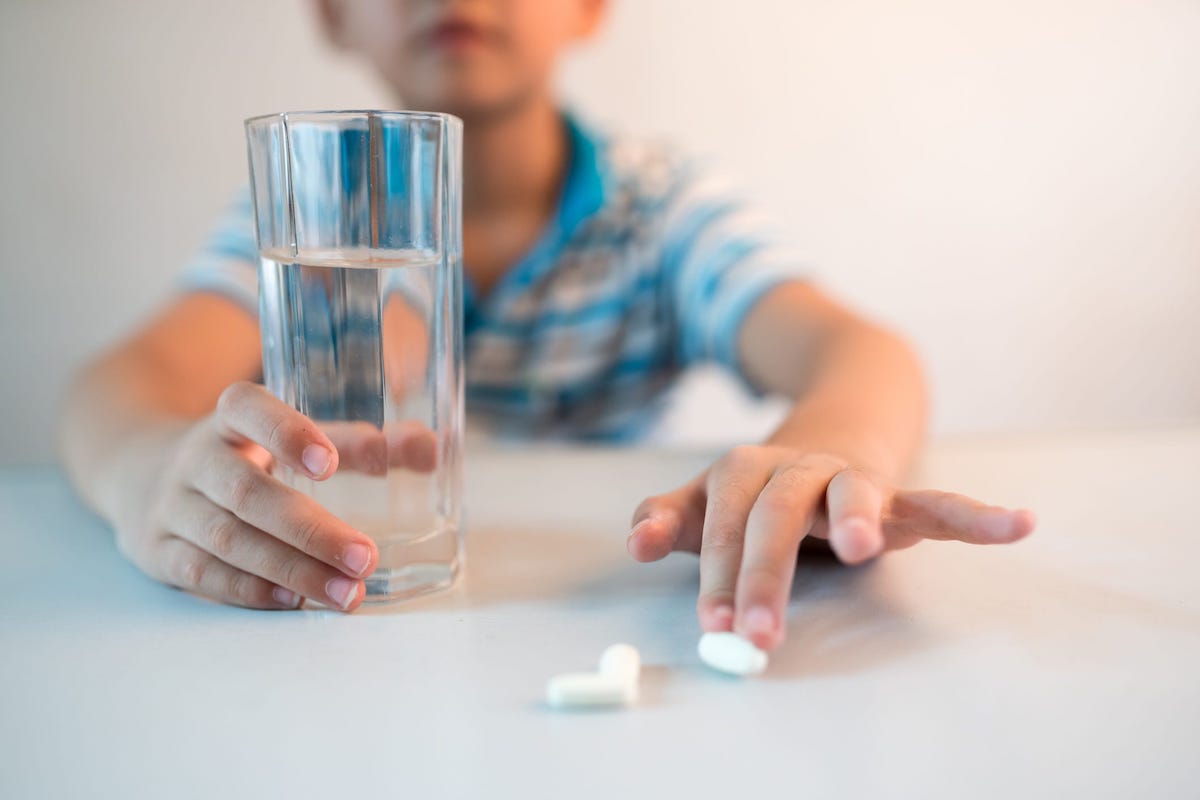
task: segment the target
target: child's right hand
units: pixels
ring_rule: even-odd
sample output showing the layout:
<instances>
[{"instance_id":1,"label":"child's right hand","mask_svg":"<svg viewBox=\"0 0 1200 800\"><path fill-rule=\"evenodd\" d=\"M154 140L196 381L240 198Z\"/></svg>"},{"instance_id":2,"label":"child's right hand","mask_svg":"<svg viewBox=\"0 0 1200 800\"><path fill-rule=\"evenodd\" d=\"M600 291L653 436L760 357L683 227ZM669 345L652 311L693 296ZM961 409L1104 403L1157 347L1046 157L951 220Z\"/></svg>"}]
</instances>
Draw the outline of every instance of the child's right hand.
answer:
<instances>
[{"instance_id":1,"label":"child's right hand","mask_svg":"<svg viewBox=\"0 0 1200 800\"><path fill-rule=\"evenodd\" d=\"M146 483L128 482L117 518L117 543L122 552L148 575L168 584L226 603L261 609L294 609L307 597L348 612L361 604L364 594L363 578L375 570L379 551L371 539L331 514L313 499L281 483L268 472L274 460L321 481L339 468L338 450L316 424L257 385L241 381L225 389L214 413L153 443L157 474Z\"/></svg>"}]
</instances>

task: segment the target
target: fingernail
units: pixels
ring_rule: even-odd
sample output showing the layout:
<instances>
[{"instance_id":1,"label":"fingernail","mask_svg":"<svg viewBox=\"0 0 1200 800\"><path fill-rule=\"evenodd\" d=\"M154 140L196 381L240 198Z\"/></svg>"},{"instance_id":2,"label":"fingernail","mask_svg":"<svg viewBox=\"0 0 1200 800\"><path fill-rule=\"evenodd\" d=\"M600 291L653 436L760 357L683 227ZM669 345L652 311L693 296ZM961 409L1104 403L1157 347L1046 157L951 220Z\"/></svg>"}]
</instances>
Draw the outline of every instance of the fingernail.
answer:
<instances>
[{"instance_id":1,"label":"fingernail","mask_svg":"<svg viewBox=\"0 0 1200 800\"><path fill-rule=\"evenodd\" d=\"M371 556L370 548L362 544L351 544L344 549L342 557L343 562L348 569L357 577L362 577L370 562Z\"/></svg>"},{"instance_id":2,"label":"fingernail","mask_svg":"<svg viewBox=\"0 0 1200 800\"><path fill-rule=\"evenodd\" d=\"M303 598L299 595L282 587L275 587L272 592L274 599L283 606L289 608L297 608L300 604Z\"/></svg>"},{"instance_id":3,"label":"fingernail","mask_svg":"<svg viewBox=\"0 0 1200 800\"><path fill-rule=\"evenodd\" d=\"M743 620L744 632L749 635L764 634L774 634L776 626L775 617L770 610L762 606L755 606L747 611Z\"/></svg>"},{"instance_id":4,"label":"fingernail","mask_svg":"<svg viewBox=\"0 0 1200 800\"><path fill-rule=\"evenodd\" d=\"M675 521L670 515L661 513L656 513L643 519L633 526L629 534L630 538L653 523L658 523L665 529L670 530Z\"/></svg>"},{"instance_id":5,"label":"fingernail","mask_svg":"<svg viewBox=\"0 0 1200 800\"><path fill-rule=\"evenodd\" d=\"M327 448L319 445L309 445L302 452L301 460L305 467L313 477L323 477L331 462L331 455Z\"/></svg>"},{"instance_id":6,"label":"fingernail","mask_svg":"<svg viewBox=\"0 0 1200 800\"><path fill-rule=\"evenodd\" d=\"M328 581L325 588L328 596L337 606L344 610L350 606L356 597L358 582L344 577L336 577Z\"/></svg>"},{"instance_id":7,"label":"fingernail","mask_svg":"<svg viewBox=\"0 0 1200 800\"><path fill-rule=\"evenodd\" d=\"M734 610L732 606L726 604L722 604L714 608L710 613L710 617L711 623L716 631L728 631L732 629L732 624L734 617Z\"/></svg>"},{"instance_id":8,"label":"fingernail","mask_svg":"<svg viewBox=\"0 0 1200 800\"><path fill-rule=\"evenodd\" d=\"M872 534L869 522L859 518L848 518L841 521L831 534L829 544L841 561L849 563L857 563L876 555L881 545Z\"/></svg>"}]
</instances>

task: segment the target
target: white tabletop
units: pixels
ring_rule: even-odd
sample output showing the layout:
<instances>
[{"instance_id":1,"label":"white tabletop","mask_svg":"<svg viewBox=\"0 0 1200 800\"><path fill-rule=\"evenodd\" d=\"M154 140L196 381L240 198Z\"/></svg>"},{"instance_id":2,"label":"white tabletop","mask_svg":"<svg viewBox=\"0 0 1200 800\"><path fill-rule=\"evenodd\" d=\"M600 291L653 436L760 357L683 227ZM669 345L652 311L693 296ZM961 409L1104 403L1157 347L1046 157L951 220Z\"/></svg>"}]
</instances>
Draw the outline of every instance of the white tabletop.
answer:
<instances>
[{"instance_id":1,"label":"white tabletop","mask_svg":"<svg viewBox=\"0 0 1200 800\"><path fill-rule=\"evenodd\" d=\"M1042 524L1032 539L1007 549L929 543L858 569L806 562L798 572L787 641L762 678L742 682L706 671L695 655L696 560L681 554L654 565L636 565L623 551L629 515L641 496L671 487L703 466L705 454L564 450L472 453L469 468L469 566L467 579L451 594L349 616L326 611L269 613L223 607L156 585L120 559L104 526L81 509L56 470L0 470L0 797L615 797L1195 797L1200 790L1200 760L1193 751L1200 724L1200 539L1195 500L1200 479L1200 430L1048 440L943 443L933 448L915 481L1038 510ZM641 706L622 712L563 714L540 704L545 679L553 673L591 668L606 644L633 642L647 661Z\"/></svg>"}]
</instances>

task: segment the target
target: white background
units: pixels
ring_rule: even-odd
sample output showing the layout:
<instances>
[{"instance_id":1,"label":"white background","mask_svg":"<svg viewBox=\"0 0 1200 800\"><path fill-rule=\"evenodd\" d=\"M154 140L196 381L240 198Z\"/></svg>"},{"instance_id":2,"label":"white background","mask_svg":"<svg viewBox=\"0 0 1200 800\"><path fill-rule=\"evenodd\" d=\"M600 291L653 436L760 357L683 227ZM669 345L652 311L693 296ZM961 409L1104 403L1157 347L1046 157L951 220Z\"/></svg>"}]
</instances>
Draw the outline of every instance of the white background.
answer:
<instances>
[{"instance_id":1,"label":"white background","mask_svg":"<svg viewBox=\"0 0 1200 800\"><path fill-rule=\"evenodd\" d=\"M828 286L847 300L908 332L925 354L936 398L934 431L941 434L1155 426L1200 419L1200 65L1200 0L617 0L602 37L573 56L564 71L564 93L596 120L633 133L667 137L718 158L740 174L770 213L786 222ZM85 358L120 338L168 296L172 281L246 172L241 119L254 113L296 108L372 106L387 103L371 76L319 44L304 3L293 0L120 1L8 0L0 5L0 180L0 464L50 460L55 407L65 379ZM744 429L714 422L731 403L705 384L667 426L671 435L729 439Z\"/></svg>"}]
</instances>

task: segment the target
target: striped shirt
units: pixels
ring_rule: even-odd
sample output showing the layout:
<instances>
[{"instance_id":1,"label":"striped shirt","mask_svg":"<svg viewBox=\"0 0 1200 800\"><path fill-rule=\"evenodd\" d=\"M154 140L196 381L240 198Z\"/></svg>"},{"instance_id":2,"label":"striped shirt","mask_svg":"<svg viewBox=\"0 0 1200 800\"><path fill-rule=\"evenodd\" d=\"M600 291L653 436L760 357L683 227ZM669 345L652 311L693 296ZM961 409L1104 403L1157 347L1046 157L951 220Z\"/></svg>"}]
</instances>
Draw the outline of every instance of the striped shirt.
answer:
<instances>
[{"instance_id":1,"label":"striped shirt","mask_svg":"<svg viewBox=\"0 0 1200 800\"><path fill-rule=\"evenodd\" d=\"M507 271L487 297L480 298L464 275L465 370L469 419L503 436L612 441L628 440L642 433L661 414L666 391L685 368L703 361L717 361L744 378L736 348L739 327L755 301L780 282L804 278L800 262L785 250L728 184L669 148L600 135L567 115L571 157L555 215L527 254ZM253 312L257 309L257 252L249 193L246 189L182 277L184 289L221 293Z\"/></svg>"}]
</instances>

